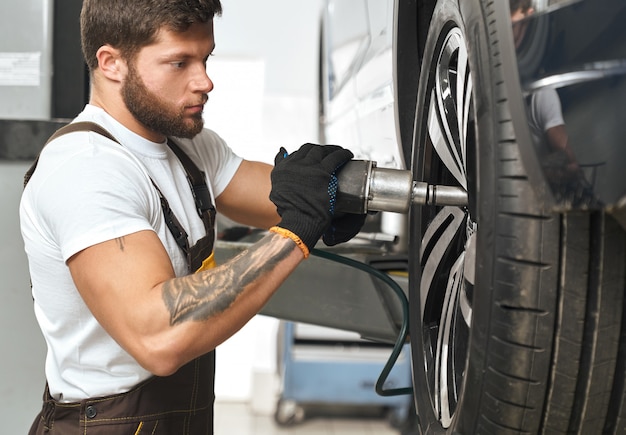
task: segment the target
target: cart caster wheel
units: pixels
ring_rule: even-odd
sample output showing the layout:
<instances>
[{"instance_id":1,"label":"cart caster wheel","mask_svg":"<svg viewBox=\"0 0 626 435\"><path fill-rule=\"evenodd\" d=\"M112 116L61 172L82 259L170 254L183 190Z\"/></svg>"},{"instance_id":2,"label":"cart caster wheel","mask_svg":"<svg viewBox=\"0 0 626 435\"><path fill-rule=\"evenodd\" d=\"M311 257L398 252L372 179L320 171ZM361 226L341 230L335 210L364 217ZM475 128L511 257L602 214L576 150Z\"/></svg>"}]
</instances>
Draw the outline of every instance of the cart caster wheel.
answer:
<instances>
[{"instance_id":1,"label":"cart caster wheel","mask_svg":"<svg viewBox=\"0 0 626 435\"><path fill-rule=\"evenodd\" d=\"M408 419L408 409L398 408L393 408L388 410L387 417L388 422L392 427L397 429L402 427Z\"/></svg>"},{"instance_id":2,"label":"cart caster wheel","mask_svg":"<svg viewBox=\"0 0 626 435\"><path fill-rule=\"evenodd\" d=\"M281 426L288 426L296 424L301 422L304 420L305 414L303 407L299 406L295 401L291 400L278 400L276 411L274 417L277 424Z\"/></svg>"}]
</instances>

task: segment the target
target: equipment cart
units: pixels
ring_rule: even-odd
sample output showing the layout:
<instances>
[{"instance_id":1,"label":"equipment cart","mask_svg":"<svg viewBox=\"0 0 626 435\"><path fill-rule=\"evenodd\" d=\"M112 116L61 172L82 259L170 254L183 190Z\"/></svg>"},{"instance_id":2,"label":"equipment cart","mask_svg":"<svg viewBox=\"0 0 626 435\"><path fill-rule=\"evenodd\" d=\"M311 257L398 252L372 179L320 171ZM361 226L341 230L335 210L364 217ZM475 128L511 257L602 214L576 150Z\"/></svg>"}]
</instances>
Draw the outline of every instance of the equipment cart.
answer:
<instances>
[{"instance_id":1,"label":"equipment cart","mask_svg":"<svg viewBox=\"0 0 626 435\"><path fill-rule=\"evenodd\" d=\"M306 407L313 405L337 405L377 407L388 409L390 421L394 425L405 420L413 395L407 395L384 397L375 392L375 385L392 350L392 346L362 339L355 333L306 324L281 321L279 329L278 349L281 390L276 409L275 420L279 425L288 425L300 422L305 418ZM411 386L411 375L409 349L407 344L401 353L384 385L384 389Z\"/></svg>"}]
</instances>

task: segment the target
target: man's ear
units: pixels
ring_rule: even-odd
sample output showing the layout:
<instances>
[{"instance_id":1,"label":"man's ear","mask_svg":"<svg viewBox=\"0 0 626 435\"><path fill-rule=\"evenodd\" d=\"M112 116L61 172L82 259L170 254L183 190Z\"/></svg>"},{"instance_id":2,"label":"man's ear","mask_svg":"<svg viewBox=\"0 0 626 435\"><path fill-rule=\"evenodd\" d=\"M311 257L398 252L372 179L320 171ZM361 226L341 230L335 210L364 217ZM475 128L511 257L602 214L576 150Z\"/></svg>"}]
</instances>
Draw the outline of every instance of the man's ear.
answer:
<instances>
[{"instance_id":1,"label":"man's ear","mask_svg":"<svg viewBox=\"0 0 626 435\"><path fill-rule=\"evenodd\" d=\"M98 67L104 76L110 80L122 82L125 76L127 69L126 63L119 50L109 45L104 45L97 51L96 56L98 63Z\"/></svg>"}]
</instances>

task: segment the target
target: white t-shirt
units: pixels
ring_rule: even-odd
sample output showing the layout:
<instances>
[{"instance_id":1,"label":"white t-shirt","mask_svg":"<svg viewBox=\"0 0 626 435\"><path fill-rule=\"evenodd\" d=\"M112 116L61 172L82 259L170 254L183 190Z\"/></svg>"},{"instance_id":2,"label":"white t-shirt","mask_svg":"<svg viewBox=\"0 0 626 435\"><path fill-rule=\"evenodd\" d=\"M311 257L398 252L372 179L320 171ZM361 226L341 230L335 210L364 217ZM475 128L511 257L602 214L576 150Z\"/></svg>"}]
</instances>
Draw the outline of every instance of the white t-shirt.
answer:
<instances>
[{"instance_id":1,"label":"white t-shirt","mask_svg":"<svg viewBox=\"0 0 626 435\"><path fill-rule=\"evenodd\" d=\"M150 179L158 185L174 213L188 234L190 246L205 235L205 229L198 215L183 167L165 143L153 143L131 132L99 108L89 105L75 120L96 122L110 132L123 146L93 132L78 132L67 134L49 143L42 151L37 169L24 191L20 206L21 229L29 262L35 313L48 347L45 369L51 395L58 400L68 402L123 392L151 376L107 334L92 315L77 291L66 263L71 256L90 246L143 230L154 230L166 248L178 277L187 273L186 259L164 222L159 196ZM177 143L205 173L213 199L223 192L242 162L216 133L206 129L192 140L176 139Z\"/></svg>"},{"instance_id":2,"label":"white t-shirt","mask_svg":"<svg viewBox=\"0 0 626 435\"><path fill-rule=\"evenodd\" d=\"M535 143L540 144L544 143L544 136L546 131L558 125L564 125L562 110L560 99L556 90L550 88L546 88L537 91L532 94L530 98L530 102L528 108L528 113L531 130Z\"/></svg>"}]
</instances>

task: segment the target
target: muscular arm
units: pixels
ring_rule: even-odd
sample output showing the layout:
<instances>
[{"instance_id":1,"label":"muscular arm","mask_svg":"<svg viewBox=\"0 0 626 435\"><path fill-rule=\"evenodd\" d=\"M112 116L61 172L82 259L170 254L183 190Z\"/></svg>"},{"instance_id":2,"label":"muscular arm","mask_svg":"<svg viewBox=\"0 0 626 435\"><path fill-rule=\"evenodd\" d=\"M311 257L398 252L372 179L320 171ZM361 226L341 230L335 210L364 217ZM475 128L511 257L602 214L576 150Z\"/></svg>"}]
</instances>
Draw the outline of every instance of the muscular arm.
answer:
<instances>
[{"instance_id":1,"label":"muscular arm","mask_svg":"<svg viewBox=\"0 0 626 435\"><path fill-rule=\"evenodd\" d=\"M275 234L269 235L227 263L211 270L183 277L175 277L169 257L156 233L149 231L140 231L116 240L112 240L89 247L70 258L68 265L78 290L94 315L111 336L145 368L155 374L168 374L192 359L214 349L238 330L259 311L279 286L303 258L302 251L290 240ZM269 199L271 166L257 162L243 161L232 180L215 202L219 211L242 223L263 228L269 227L280 221L275 206Z\"/></svg>"},{"instance_id":2,"label":"muscular arm","mask_svg":"<svg viewBox=\"0 0 626 435\"><path fill-rule=\"evenodd\" d=\"M156 234L150 231L142 231L125 237L95 245L73 256L68 263L78 289L94 315L111 336L146 369L157 375L167 375L194 358L213 349L237 331L258 312L284 280L303 259L301 250L291 240L272 233L221 267L192 275L175 278L167 255Z\"/></svg>"},{"instance_id":3,"label":"muscular arm","mask_svg":"<svg viewBox=\"0 0 626 435\"><path fill-rule=\"evenodd\" d=\"M244 160L232 180L222 194L216 198L216 204L218 211L233 220L242 224L258 228L267 229L279 222L280 218L276 211L276 207L269 199L271 187L270 174L273 166L263 163ZM257 180L251 183L251 179Z\"/></svg>"},{"instance_id":4,"label":"muscular arm","mask_svg":"<svg viewBox=\"0 0 626 435\"><path fill-rule=\"evenodd\" d=\"M189 321L205 321L227 310L244 291L246 287L253 284L264 275L271 272L283 261L287 259L292 250L292 246L284 243L269 243L276 236L269 236L264 242L257 244L250 248L246 254L239 257L212 273L200 273L168 281L163 284L162 289L164 302L170 314L170 325L174 326Z\"/></svg>"},{"instance_id":5,"label":"muscular arm","mask_svg":"<svg viewBox=\"0 0 626 435\"><path fill-rule=\"evenodd\" d=\"M580 171L580 168L577 160L570 146L567 132L564 125L557 125L557 126L547 129L545 133L548 144L554 152L558 153L563 157L565 166L563 168L568 174L574 174Z\"/></svg>"}]
</instances>

